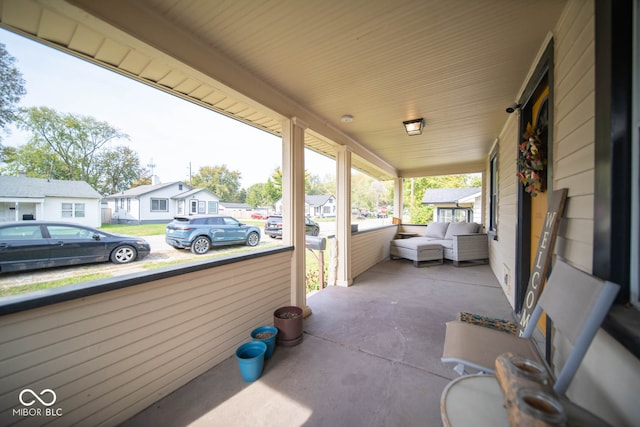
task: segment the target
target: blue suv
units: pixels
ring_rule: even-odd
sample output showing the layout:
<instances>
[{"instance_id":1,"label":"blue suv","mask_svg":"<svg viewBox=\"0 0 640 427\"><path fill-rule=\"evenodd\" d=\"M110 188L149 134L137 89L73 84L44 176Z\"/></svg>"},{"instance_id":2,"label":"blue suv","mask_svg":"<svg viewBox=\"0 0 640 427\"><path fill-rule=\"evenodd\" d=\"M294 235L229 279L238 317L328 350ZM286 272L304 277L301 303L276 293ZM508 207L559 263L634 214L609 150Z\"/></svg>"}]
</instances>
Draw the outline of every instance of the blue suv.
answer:
<instances>
[{"instance_id":1,"label":"blue suv","mask_svg":"<svg viewBox=\"0 0 640 427\"><path fill-rule=\"evenodd\" d=\"M168 224L165 231L165 241L174 248L181 249L190 248L194 254L205 254L213 246L218 246L240 244L245 244L249 246L256 246L260 242L261 236L259 228L241 223L233 217L220 215L208 215L206 216L176 216L173 221Z\"/></svg>"}]
</instances>

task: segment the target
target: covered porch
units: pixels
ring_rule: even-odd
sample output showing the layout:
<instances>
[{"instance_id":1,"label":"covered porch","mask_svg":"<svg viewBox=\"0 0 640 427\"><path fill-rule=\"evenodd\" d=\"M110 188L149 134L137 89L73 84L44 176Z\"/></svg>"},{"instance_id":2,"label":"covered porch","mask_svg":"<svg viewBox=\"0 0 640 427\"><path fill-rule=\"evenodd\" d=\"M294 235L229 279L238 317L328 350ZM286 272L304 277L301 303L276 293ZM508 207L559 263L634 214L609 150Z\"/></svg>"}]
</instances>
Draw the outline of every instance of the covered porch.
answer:
<instances>
[{"instance_id":1,"label":"covered porch","mask_svg":"<svg viewBox=\"0 0 640 427\"><path fill-rule=\"evenodd\" d=\"M439 425L438 395L454 373L439 363L445 322L464 310L505 318L521 308L530 270L535 213L531 203L549 199L553 189L568 188L567 207L553 255L588 273L623 285L614 323L599 331L568 395L579 404L588 407L614 425L633 425L640 417L637 401L640 367L637 333L638 301L638 203L637 154L630 153L639 133L631 127L632 59L632 12L638 1L583 0L406 2L296 2L128 0L0 0L0 23L4 27L282 138L283 246L240 256L91 282L0 301L0 422L9 425L117 425L121 423L212 424L285 424L268 416L289 416L290 425ZM351 170L394 182L394 212L402 212L406 178L462 173L482 173L483 224L490 233L488 266L414 268L410 261L389 261L389 243L398 230L396 225L351 234ZM336 159L336 242L338 256L334 286L308 298L305 293L304 173L306 148ZM240 383L232 354L255 326L272 323L272 311L283 305L302 305L308 314L304 343L277 352L258 384ZM547 140L547 192L533 199L517 178L523 129L540 116L540 132ZM60 417L20 419L18 395L24 390L55 390ZM424 134L408 136L402 125L404 120L425 118Z\"/></svg>"},{"instance_id":2,"label":"covered porch","mask_svg":"<svg viewBox=\"0 0 640 427\"><path fill-rule=\"evenodd\" d=\"M124 426L234 425L291 426L307 425L320 426L436 426L440 424L440 395L446 384L458 374L440 362L445 322L454 320L459 311L468 311L510 319L512 310L488 265L458 268L450 264L427 268L416 268L407 260L381 261L358 277L350 288L329 287L308 297L307 302L314 314L304 320L304 341L295 347L277 347L272 358L266 362L262 377L254 383L242 382L235 357L229 358L125 422Z\"/></svg>"}]
</instances>

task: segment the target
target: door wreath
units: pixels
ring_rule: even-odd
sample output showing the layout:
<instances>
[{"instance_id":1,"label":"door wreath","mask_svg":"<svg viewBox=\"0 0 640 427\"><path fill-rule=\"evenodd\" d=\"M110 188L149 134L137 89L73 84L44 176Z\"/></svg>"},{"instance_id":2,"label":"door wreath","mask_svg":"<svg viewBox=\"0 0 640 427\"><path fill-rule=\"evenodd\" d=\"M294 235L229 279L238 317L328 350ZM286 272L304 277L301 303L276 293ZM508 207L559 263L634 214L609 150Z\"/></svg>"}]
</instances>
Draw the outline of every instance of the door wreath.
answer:
<instances>
[{"instance_id":1,"label":"door wreath","mask_svg":"<svg viewBox=\"0 0 640 427\"><path fill-rule=\"evenodd\" d=\"M540 193L546 191L546 174L547 158L546 147L542 140L541 136L544 131L539 128L534 128L532 124L528 123L523 136L524 141L519 144L518 169L517 177L523 185L526 192L530 193L533 198Z\"/></svg>"}]
</instances>

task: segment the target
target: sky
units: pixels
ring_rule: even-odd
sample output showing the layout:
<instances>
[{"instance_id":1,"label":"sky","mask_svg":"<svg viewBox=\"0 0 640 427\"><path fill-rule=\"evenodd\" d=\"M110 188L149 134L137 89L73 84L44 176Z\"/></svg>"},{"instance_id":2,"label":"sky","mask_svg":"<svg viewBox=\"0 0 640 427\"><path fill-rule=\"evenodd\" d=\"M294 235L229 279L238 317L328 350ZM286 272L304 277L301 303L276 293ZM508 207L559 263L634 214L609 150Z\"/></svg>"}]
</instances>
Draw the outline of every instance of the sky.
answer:
<instances>
[{"instance_id":1,"label":"sky","mask_svg":"<svg viewBox=\"0 0 640 427\"><path fill-rule=\"evenodd\" d=\"M58 113L70 113L93 117L110 125L129 135L130 140L114 140L111 145L126 145L137 152L142 166L155 165L153 172L163 182L188 181L190 172L195 175L200 167L226 165L229 170L241 172L241 186L245 189L254 184L265 182L282 161L281 138L204 108L85 61L0 28L0 42L16 60L14 64L20 71L26 83L27 94L20 101L20 107L43 106L55 109ZM328 174L335 175L335 161L305 149L305 164L307 172L324 178ZM30 135L11 126L9 135L2 135L2 145L17 146L27 142Z\"/></svg>"}]
</instances>

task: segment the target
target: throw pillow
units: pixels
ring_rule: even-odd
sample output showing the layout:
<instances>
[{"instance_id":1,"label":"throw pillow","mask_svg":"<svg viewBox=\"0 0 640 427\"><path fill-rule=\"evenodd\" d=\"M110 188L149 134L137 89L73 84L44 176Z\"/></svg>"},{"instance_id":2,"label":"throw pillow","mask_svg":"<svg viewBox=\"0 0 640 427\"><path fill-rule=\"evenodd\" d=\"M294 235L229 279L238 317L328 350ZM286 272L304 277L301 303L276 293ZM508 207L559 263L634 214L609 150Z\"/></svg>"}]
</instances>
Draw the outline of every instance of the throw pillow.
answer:
<instances>
[{"instance_id":1,"label":"throw pillow","mask_svg":"<svg viewBox=\"0 0 640 427\"><path fill-rule=\"evenodd\" d=\"M446 232L444 239L446 240L451 239L454 235L467 234L471 234L475 233L476 227L477 227L475 223L455 222L451 223Z\"/></svg>"},{"instance_id":2,"label":"throw pillow","mask_svg":"<svg viewBox=\"0 0 640 427\"><path fill-rule=\"evenodd\" d=\"M425 233L425 237L433 238L441 240L445 238L444 236L448 229L449 223L445 222L433 222L427 225L427 229Z\"/></svg>"}]
</instances>

